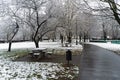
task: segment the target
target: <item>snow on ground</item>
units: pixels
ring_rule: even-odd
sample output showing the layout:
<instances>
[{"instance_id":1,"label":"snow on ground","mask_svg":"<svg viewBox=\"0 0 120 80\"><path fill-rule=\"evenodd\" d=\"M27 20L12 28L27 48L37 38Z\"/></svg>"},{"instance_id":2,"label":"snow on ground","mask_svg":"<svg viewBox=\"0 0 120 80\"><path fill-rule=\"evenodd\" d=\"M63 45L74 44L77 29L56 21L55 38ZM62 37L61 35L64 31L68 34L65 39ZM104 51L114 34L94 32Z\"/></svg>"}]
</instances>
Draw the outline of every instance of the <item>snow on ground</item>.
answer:
<instances>
[{"instance_id":1,"label":"snow on ground","mask_svg":"<svg viewBox=\"0 0 120 80\"><path fill-rule=\"evenodd\" d=\"M81 45L77 45L73 44L72 47L61 47L61 43L59 42L51 42L46 41L42 42L39 42L39 47L45 48L49 48L60 49L82 49L82 46ZM34 42L19 42L15 43L12 43L12 49L22 49L31 48L35 48L35 46ZM0 49L7 49L8 47L8 43L0 43Z\"/></svg>"},{"instance_id":2,"label":"snow on ground","mask_svg":"<svg viewBox=\"0 0 120 80\"><path fill-rule=\"evenodd\" d=\"M70 68L68 67L66 68L61 65L63 64L55 63L48 63L32 62L13 62L11 59L11 57L6 57L2 55L8 47L8 43L1 43L0 46L0 80L58 80L60 77L64 77L70 80L73 80L74 77L78 75L79 71L79 68L76 66L70 67ZM12 45L12 49L20 49L20 50L22 49L35 48L35 46L33 42L20 42L16 43L13 43ZM67 49L67 47L61 47L61 46L60 42L41 42L39 43L40 47L44 48L48 48ZM83 47L80 45L78 46L74 45L70 48L73 49L79 49ZM11 53L7 53L8 56ZM12 57L13 58L16 56Z\"/></svg>"},{"instance_id":3,"label":"snow on ground","mask_svg":"<svg viewBox=\"0 0 120 80\"><path fill-rule=\"evenodd\" d=\"M74 76L68 73L67 75L66 72L71 72L69 71L73 70L73 74L76 75L79 73L78 69L79 68L75 66L71 68L65 72L64 73L65 69L65 68L60 65L62 64L54 63L47 63L31 62L13 62L8 59L4 59L3 57L0 57L0 80L50 80L48 79L52 80L52 79L56 80L62 75L58 75L56 74L62 72L64 75L64 77L69 77L69 80L73 80L71 79L75 77Z\"/></svg>"},{"instance_id":4,"label":"snow on ground","mask_svg":"<svg viewBox=\"0 0 120 80\"><path fill-rule=\"evenodd\" d=\"M107 43L99 43L91 42L86 44L92 44L106 49L114 51L120 51L120 44L113 44L109 42Z\"/></svg>"}]
</instances>

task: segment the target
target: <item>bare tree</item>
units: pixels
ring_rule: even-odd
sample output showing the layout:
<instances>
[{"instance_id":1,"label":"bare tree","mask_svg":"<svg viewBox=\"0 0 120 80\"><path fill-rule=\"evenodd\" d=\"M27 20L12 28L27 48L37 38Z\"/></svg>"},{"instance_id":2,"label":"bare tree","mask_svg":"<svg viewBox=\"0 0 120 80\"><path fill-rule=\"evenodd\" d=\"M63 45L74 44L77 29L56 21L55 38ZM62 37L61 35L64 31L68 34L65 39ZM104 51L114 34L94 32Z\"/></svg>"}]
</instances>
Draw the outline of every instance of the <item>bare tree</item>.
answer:
<instances>
[{"instance_id":1,"label":"bare tree","mask_svg":"<svg viewBox=\"0 0 120 80\"><path fill-rule=\"evenodd\" d=\"M15 12L17 12L19 8L16 8L15 6L11 8L11 4L3 1L3 0L2 1L3 4L1 4L2 7L0 11L1 11L2 15L0 15L4 21L4 25L2 26L6 27L6 33L5 33L7 37L7 42L9 42L9 46L8 51L11 51L12 40L13 40L17 33L19 29L19 21L17 21L17 20L13 15L17 13ZM3 6L4 6L4 7L3 8Z\"/></svg>"},{"instance_id":2,"label":"bare tree","mask_svg":"<svg viewBox=\"0 0 120 80\"><path fill-rule=\"evenodd\" d=\"M10 53L11 49L12 41L15 36L17 33L19 29L19 26L17 22L16 23L16 27L12 29L14 30L12 31L10 39L8 40L9 44L9 46L8 50Z\"/></svg>"},{"instance_id":3,"label":"bare tree","mask_svg":"<svg viewBox=\"0 0 120 80\"><path fill-rule=\"evenodd\" d=\"M56 26L61 26L65 31L65 33L64 34L66 35L61 34L60 32L61 37L65 37L67 39L62 39L68 41L71 45L73 35L73 31L74 27L75 23L74 25L74 20L76 20L76 16L79 11L77 1L79 0L73 0L75 1L71 0L65 0L67 1L60 0L62 1L58 3L60 4L55 6L57 6L55 10L58 12L54 13L55 16L58 21L58 25Z\"/></svg>"},{"instance_id":4,"label":"bare tree","mask_svg":"<svg viewBox=\"0 0 120 80\"><path fill-rule=\"evenodd\" d=\"M8 18L7 17L5 21L4 19L4 26L3 24L4 28L1 30L5 30L3 31L4 35L5 36L7 37L5 38L8 43L9 43L8 49L9 53L11 50L12 42L19 30L19 26L17 22L15 20L11 19L11 17ZM9 24L8 25L8 23L9 23Z\"/></svg>"},{"instance_id":5,"label":"bare tree","mask_svg":"<svg viewBox=\"0 0 120 80\"><path fill-rule=\"evenodd\" d=\"M23 18L23 22L25 22L31 29L32 40L33 40L37 49L39 46L39 42L45 34L49 32L54 30L54 28L47 26L48 20L49 20L51 16L47 14L46 10L48 2L47 1L39 0L38 1L34 0L26 0L22 2L23 6L21 7L24 9L25 13L25 18Z\"/></svg>"},{"instance_id":6,"label":"bare tree","mask_svg":"<svg viewBox=\"0 0 120 80\"><path fill-rule=\"evenodd\" d=\"M109 4L110 8L113 13L113 15L116 21L120 24L120 8L119 10L120 5L117 1L113 0L100 0L106 2Z\"/></svg>"}]
</instances>

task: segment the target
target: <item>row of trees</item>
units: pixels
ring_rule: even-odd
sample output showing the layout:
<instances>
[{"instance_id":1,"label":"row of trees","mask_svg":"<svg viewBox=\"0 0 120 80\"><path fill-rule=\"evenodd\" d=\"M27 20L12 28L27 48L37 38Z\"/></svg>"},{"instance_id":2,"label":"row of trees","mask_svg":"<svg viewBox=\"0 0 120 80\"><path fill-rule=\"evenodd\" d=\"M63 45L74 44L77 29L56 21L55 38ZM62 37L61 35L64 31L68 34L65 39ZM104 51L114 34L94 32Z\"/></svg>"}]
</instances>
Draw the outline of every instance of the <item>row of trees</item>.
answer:
<instances>
[{"instance_id":1,"label":"row of trees","mask_svg":"<svg viewBox=\"0 0 120 80\"><path fill-rule=\"evenodd\" d=\"M61 32L64 28L64 33L59 33L65 37L66 35L68 39L72 38L74 31L74 26L77 24L78 28L79 27L78 25L80 21L78 21L79 15L82 14L79 9L80 9L79 6L81 5L79 1L78 3L79 0L74 1L70 0L63 1L61 0L58 1L54 0L20 0L22 1L15 0L17 1L13 4L12 5L10 4L6 5L3 1L3 5L6 6L6 10L2 13L4 13L4 15L2 15L6 21L8 23L3 26L10 27L10 23L9 23L10 21L12 25L13 24L17 23L17 25L15 26L19 25L20 29L23 33L23 38L27 37L26 36L30 36L30 39L33 40L37 48L38 46L39 48L39 41L43 39L41 38L46 34L52 31L53 32L55 32L57 28ZM11 39L9 38L11 34L9 34L10 30L10 28L8 28L8 30L5 35L6 35L7 41L11 42ZM88 23L86 26L89 25L89 22L87 18L86 18L83 24L84 24ZM11 27L11 30L14 30L16 27ZM84 36L85 35L89 32L84 32ZM83 31L88 31L87 28ZM83 16L87 16L87 14L85 15L81 15ZM26 35L26 32L30 34L28 34ZM82 34L78 32L80 35ZM20 33L22 32L17 32ZM76 22L77 20L77 23Z\"/></svg>"},{"instance_id":2,"label":"row of trees","mask_svg":"<svg viewBox=\"0 0 120 80\"><path fill-rule=\"evenodd\" d=\"M97 13L93 15L96 16L97 20L98 21L100 21L97 23L101 25L101 27L99 31L103 33L100 34L102 34L102 38L106 40L107 38L111 37L112 39L116 39L120 37L119 35L120 33L119 32L120 18L120 13L119 15L120 11L120 2L117 0L97 0L95 1L97 5L96 7L95 5L96 8L91 7L88 1L84 0L84 1L89 7L89 9L95 13Z\"/></svg>"},{"instance_id":3,"label":"row of trees","mask_svg":"<svg viewBox=\"0 0 120 80\"><path fill-rule=\"evenodd\" d=\"M107 36L107 35L111 35L109 30L111 30L113 36L115 37L120 33L115 33L117 29L113 26L118 25L119 21L119 10L118 6L120 6L113 0L106 0L105 2L109 3L110 7L106 6L105 7L101 6L100 1L98 2L99 6L99 10L98 8L93 8L90 6L88 1L84 0L59 0L10 0L14 2L9 3L2 0L2 1L2 5L0 9L1 13L2 23L2 29L4 34L2 35L10 44L11 45L12 40L16 38L17 39L21 39L22 36L23 40L30 40L34 41L36 47L38 48L39 46L39 41L41 41L44 36L45 36L49 37L53 39L53 41L55 40L56 36L61 35L64 40L69 40L73 38L71 37L75 37L76 39L76 44L83 39L85 40L91 37L93 37L94 33L98 34L97 36L102 32L104 38L108 37ZM111 23L115 23L115 25L109 24L109 22L107 22L108 18L110 22ZM96 32L97 28L101 29L98 32L97 30ZM115 20L117 21L118 23L115 22ZM9 51L11 50L9 47ZM113 20L113 18L116 19L114 20ZM93 14L96 13L98 14Z\"/></svg>"}]
</instances>

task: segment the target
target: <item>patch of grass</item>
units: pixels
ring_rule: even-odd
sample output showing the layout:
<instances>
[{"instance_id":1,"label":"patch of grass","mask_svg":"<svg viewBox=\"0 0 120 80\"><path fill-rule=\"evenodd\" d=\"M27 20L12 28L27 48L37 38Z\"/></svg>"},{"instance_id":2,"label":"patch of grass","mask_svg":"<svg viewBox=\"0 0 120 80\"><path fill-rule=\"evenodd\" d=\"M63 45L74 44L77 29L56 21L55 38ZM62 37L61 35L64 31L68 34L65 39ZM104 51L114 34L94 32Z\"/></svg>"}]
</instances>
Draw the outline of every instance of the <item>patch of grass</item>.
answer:
<instances>
[{"instance_id":1,"label":"patch of grass","mask_svg":"<svg viewBox=\"0 0 120 80\"><path fill-rule=\"evenodd\" d=\"M22 50L18 49L20 50L14 50L10 52L5 51L4 50L2 54L0 54L0 56L3 56L5 58L9 58L13 60L15 60L17 58L22 57L26 55L28 55L29 51L30 50L24 50L20 49Z\"/></svg>"}]
</instances>

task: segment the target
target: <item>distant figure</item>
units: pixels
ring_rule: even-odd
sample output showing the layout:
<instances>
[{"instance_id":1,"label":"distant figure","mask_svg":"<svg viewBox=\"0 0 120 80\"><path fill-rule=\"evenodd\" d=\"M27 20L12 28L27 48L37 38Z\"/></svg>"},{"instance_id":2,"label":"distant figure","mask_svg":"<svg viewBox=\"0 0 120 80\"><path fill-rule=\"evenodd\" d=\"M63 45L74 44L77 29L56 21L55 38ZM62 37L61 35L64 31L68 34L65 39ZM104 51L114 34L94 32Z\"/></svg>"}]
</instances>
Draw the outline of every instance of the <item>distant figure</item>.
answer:
<instances>
[{"instance_id":1,"label":"distant figure","mask_svg":"<svg viewBox=\"0 0 120 80\"><path fill-rule=\"evenodd\" d=\"M63 35L60 34L60 37L62 45L63 47L63 38L64 40Z\"/></svg>"}]
</instances>

